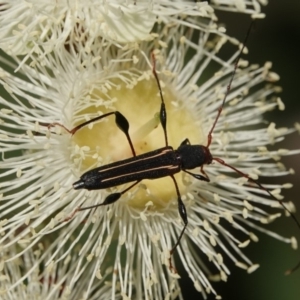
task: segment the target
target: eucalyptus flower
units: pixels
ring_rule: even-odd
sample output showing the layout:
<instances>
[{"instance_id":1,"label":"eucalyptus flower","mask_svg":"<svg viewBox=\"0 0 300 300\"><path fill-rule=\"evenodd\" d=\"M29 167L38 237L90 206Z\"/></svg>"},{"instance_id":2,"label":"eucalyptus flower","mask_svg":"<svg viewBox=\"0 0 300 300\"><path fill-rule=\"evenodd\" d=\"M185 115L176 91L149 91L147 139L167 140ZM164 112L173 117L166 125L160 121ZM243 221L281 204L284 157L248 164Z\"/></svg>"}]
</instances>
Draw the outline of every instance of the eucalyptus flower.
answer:
<instances>
[{"instance_id":1,"label":"eucalyptus flower","mask_svg":"<svg viewBox=\"0 0 300 300\"><path fill-rule=\"evenodd\" d=\"M175 22L198 29L205 30L210 19L216 19L213 9L220 9L230 11L236 11L251 14L260 14L260 2L256 0L247 1L241 0L226 0L196 1L170 0L164 1L158 0L142 1L130 0L126 1L120 0L108 1L104 0L66 1L37 0L21 1L13 0L1 3L0 18L0 46L8 55L25 55L24 59L42 60L45 54L53 51L60 51L64 48L84 51L92 55L91 46L99 43L99 39L103 39L109 44L111 43L121 48L128 43L134 43L153 39L151 32L156 22L162 22L166 24ZM198 17L198 25L192 24L190 18Z\"/></svg>"},{"instance_id":2,"label":"eucalyptus flower","mask_svg":"<svg viewBox=\"0 0 300 300\"><path fill-rule=\"evenodd\" d=\"M220 299L211 282L218 280L226 280L230 272L224 257L230 258L239 268L252 272L259 266L243 253L243 248L258 240L257 230L296 247L296 239L283 237L267 229L267 224L281 215L282 209L279 202L229 168L216 162L203 167L211 182L199 181L189 175L179 173L175 176L188 216L188 225L174 256L170 257L170 251L176 242L183 226L177 207L177 197L173 181L168 177L155 180L144 180L128 191L116 203L90 210L77 211L79 207L101 204L106 196L116 191L123 191L126 186L96 191L74 190L72 185L87 170L133 156L123 132L119 130L112 116L80 129L73 136L55 122L71 129L79 124L112 111L120 111L127 119L130 125L129 132L137 155L166 146L158 116L161 100L158 87L152 73L153 63L151 56L155 57L156 67L167 111L167 130L170 144L176 149L187 137L192 144L205 145L233 71L233 64L240 51L235 49L232 56L224 58L223 45L239 44L222 33L196 30L175 23L158 26L152 42L141 42L137 48L121 49L112 45L105 53L99 44L97 59L83 60L71 52L45 54L44 65L37 64L34 69L24 64L17 75L11 72L19 66L3 58L0 79L6 93L0 98L1 136L1 183L0 242L2 278L0 288L3 299L8 299L22 288L28 289L33 273L36 282L48 289L43 299L52 299L58 296L69 299L99 299L99 293L104 289L106 297L112 299L174 299L181 295L176 268L179 259L197 290L205 297L212 292ZM264 184L264 177L283 176L292 173L278 161L281 156L293 154L298 151L272 150L269 146L283 140L293 129L277 128L273 122L266 126L262 113L276 108L283 109L283 104L276 94L281 89L273 84L279 77L270 70L271 64L267 63L262 67L250 65L242 59L226 103L214 131L210 150L213 156L223 159L229 164L259 181L278 198L282 189L289 188L290 184ZM46 285L53 273L57 274L54 284ZM29 263L21 268L20 259L25 261L30 256ZM293 211L293 205L286 202L286 207Z\"/></svg>"},{"instance_id":3,"label":"eucalyptus flower","mask_svg":"<svg viewBox=\"0 0 300 300\"><path fill-rule=\"evenodd\" d=\"M192 1L162 1L158 0L146 1L128 1L118 0L110 1L102 0L70 1L31 0L27 1L11 1L1 4L0 19L0 45L5 52L11 55L26 55L25 58L42 58L44 54L54 51L60 51L64 48L73 47L82 51L91 53L92 45L102 39L121 48L128 43L134 43L152 39L151 32L153 27L157 21L168 23L179 22L188 25L188 21L180 20L182 16L186 17L190 16L208 18L213 15L213 9L206 3L196 3ZM204 18L200 26L205 27L206 22Z\"/></svg>"}]
</instances>

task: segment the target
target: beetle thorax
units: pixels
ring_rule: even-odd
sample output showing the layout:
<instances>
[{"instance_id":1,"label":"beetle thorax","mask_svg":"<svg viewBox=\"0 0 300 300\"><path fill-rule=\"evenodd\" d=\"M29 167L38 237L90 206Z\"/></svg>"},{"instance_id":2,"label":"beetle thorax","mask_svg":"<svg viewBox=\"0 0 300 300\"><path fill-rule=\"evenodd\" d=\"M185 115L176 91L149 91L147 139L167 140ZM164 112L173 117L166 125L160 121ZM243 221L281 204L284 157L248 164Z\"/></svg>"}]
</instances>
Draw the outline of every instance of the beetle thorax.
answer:
<instances>
[{"instance_id":1,"label":"beetle thorax","mask_svg":"<svg viewBox=\"0 0 300 300\"><path fill-rule=\"evenodd\" d=\"M179 154L181 162L181 168L184 169L193 169L199 167L200 167L205 164L210 164L212 161L212 156L208 148L208 147L200 145L195 145L183 144L175 151Z\"/></svg>"}]
</instances>

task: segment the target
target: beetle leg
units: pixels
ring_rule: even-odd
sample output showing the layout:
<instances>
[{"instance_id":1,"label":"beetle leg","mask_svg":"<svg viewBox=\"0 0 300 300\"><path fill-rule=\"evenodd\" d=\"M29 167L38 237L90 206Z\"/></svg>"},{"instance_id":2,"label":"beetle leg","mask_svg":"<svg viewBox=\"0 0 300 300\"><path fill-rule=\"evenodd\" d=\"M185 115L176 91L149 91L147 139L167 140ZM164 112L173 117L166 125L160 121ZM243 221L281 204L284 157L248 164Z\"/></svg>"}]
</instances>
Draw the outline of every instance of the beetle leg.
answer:
<instances>
[{"instance_id":1,"label":"beetle leg","mask_svg":"<svg viewBox=\"0 0 300 300\"><path fill-rule=\"evenodd\" d=\"M183 169L182 171L183 171L187 173L192 176L198 180L207 181L205 182L210 182L210 180L206 173L204 171L205 176L203 176L199 174L192 173L188 171Z\"/></svg>"},{"instance_id":2,"label":"beetle leg","mask_svg":"<svg viewBox=\"0 0 300 300\"><path fill-rule=\"evenodd\" d=\"M40 125L45 126L47 126L49 130L52 127L59 126L66 130L66 131L72 135L73 135L80 129L86 126L110 115L114 114L115 116L115 122L119 129L124 133L129 144L132 152L133 156L136 156L132 141L129 134L129 123L127 119L126 119L124 115L117 111L113 111L115 112L110 112L94 118L78 125L72 129L70 130L63 125L63 124L55 122L53 123L40 123Z\"/></svg>"},{"instance_id":3,"label":"beetle leg","mask_svg":"<svg viewBox=\"0 0 300 300\"><path fill-rule=\"evenodd\" d=\"M190 145L191 144L188 138L186 138L180 145L179 147L185 145Z\"/></svg>"},{"instance_id":4,"label":"beetle leg","mask_svg":"<svg viewBox=\"0 0 300 300\"><path fill-rule=\"evenodd\" d=\"M170 268L171 269L175 272L173 273L177 273L176 269L172 266L171 257L175 251L180 242L181 239L187 226L188 222L187 214L185 206L181 198L181 196L179 190L178 185L174 176L173 175L169 176L171 177L174 183L177 195L178 208L179 214L184 223L184 226L175 244L171 250L170 251L170 256L169 260Z\"/></svg>"},{"instance_id":5,"label":"beetle leg","mask_svg":"<svg viewBox=\"0 0 300 300\"><path fill-rule=\"evenodd\" d=\"M125 193L141 181L142 180L138 180L131 185L125 189L123 191L109 194L102 203L86 207L82 207L77 210L78 211L80 211L94 208L105 205L109 205L115 202Z\"/></svg>"},{"instance_id":6,"label":"beetle leg","mask_svg":"<svg viewBox=\"0 0 300 300\"><path fill-rule=\"evenodd\" d=\"M158 86L160 96L161 100L160 115L160 121L164 132L166 147L168 146L168 139L166 127L167 121L167 114L165 106L165 104L161 87L160 82L158 76L156 72L156 63L154 54L152 51L152 64L153 66L152 71Z\"/></svg>"}]
</instances>

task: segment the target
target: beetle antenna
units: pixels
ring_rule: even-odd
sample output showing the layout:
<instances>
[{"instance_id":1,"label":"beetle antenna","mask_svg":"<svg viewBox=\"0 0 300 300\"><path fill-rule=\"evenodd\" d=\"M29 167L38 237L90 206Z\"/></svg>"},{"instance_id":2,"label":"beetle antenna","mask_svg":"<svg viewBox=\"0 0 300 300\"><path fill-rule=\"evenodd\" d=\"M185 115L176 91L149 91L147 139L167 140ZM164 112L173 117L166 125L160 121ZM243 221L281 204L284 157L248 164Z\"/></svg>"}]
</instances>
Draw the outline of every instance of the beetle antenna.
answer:
<instances>
[{"instance_id":1,"label":"beetle antenna","mask_svg":"<svg viewBox=\"0 0 300 300\"><path fill-rule=\"evenodd\" d=\"M300 230L300 224L296 217L287 207L284 203L284 202L279 199L278 199L266 188L256 180L255 180L248 175L249 174L244 173L238 169L228 164L223 160L221 158L213 157L213 161L214 160L223 165L233 170L237 173L246 178L251 182L255 184L261 189L265 191L267 193L274 199L279 202L279 203L283 208L285 211L289 213L294 221ZM294 267L286 271L285 274L288 275L292 273L297 270L300 266L300 262Z\"/></svg>"},{"instance_id":2,"label":"beetle antenna","mask_svg":"<svg viewBox=\"0 0 300 300\"><path fill-rule=\"evenodd\" d=\"M232 83L235 76L239 61L245 48L252 28L254 23L254 21L252 21L249 27L243 43L243 45L236 60L234 65L234 69L231 75L231 77L226 89L226 92L223 99L221 104L219 108L218 107L218 112L214 122L208 134L207 148L209 148L210 145L212 141L212 134L218 121L224 106L226 102L227 97L229 94L231 90Z\"/></svg>"},{"instance_id":3,"label":"beetle antenna","mask_svg":"<svg viewBox=\"0 0 300 300\"><path fill-rule=\"evenodd\" d=\"M152 72L157 83L161 100L160 113L159 112L160 117L160 121L163 129L165 140L166 148L168 145L168 138L166 126L167 122L167 114L164 99L162 90L161 86L156 70L156 60L153 50L151 54L152 62Z\"/></svg>"},{"instance_id":4,"label":"beetle antenna","mask_svg":"<svg viewBox=\"0 0 300 300\"><path fill-rule=\"evenodd\" d=\"M233 80L235 76L239 61L244 50L249 36L254 23L254 21L252 21L247 32L243 45L236 60L234 65L234 69L231 75L229 83L227 86L226 92L223 99L218 111L216 118L208 134L207 149L211 145L212 139L212 134L218 121L224 106L226 102L227 97L230 93ZM289 213L294 221L300 230L300 224L297 218L280 199L278 199L266 188L256 180L251 178L249 175L232 166L228 164L220 158L214 157L212 159L225 166L231 169L245 178L249 181L255 184L262 190L266 192L269 196L278 201L285 211ZM290 274L297 270L300 266L300 261L296 266L290 269L285 272L286 275Z\"/></svg>"}]
</instances>

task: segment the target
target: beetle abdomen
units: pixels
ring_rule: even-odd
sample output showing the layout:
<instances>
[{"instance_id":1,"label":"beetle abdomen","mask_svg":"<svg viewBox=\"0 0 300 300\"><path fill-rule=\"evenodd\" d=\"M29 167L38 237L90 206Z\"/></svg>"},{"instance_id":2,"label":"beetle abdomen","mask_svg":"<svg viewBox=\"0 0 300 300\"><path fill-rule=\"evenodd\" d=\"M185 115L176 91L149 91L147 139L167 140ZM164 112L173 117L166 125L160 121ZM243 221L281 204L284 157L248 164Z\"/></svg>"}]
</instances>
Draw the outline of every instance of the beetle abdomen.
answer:
<instances>
[{"instance_id":1,"label":"beetle abdomen","mask_svg":"<svg viewBox=\"0 0 300 300\"><path fill-rule=\"evenodd\" d=\"M90 190L102 189L116 186L122 184L145 179L155 179L172 175L180 171L180 161L172 147L164 147L138 156L127 159L102 166L86 172L81 176L80 180L73 184L74 189L80 189L84 188Z\"/></svg>"}]
</instances>

